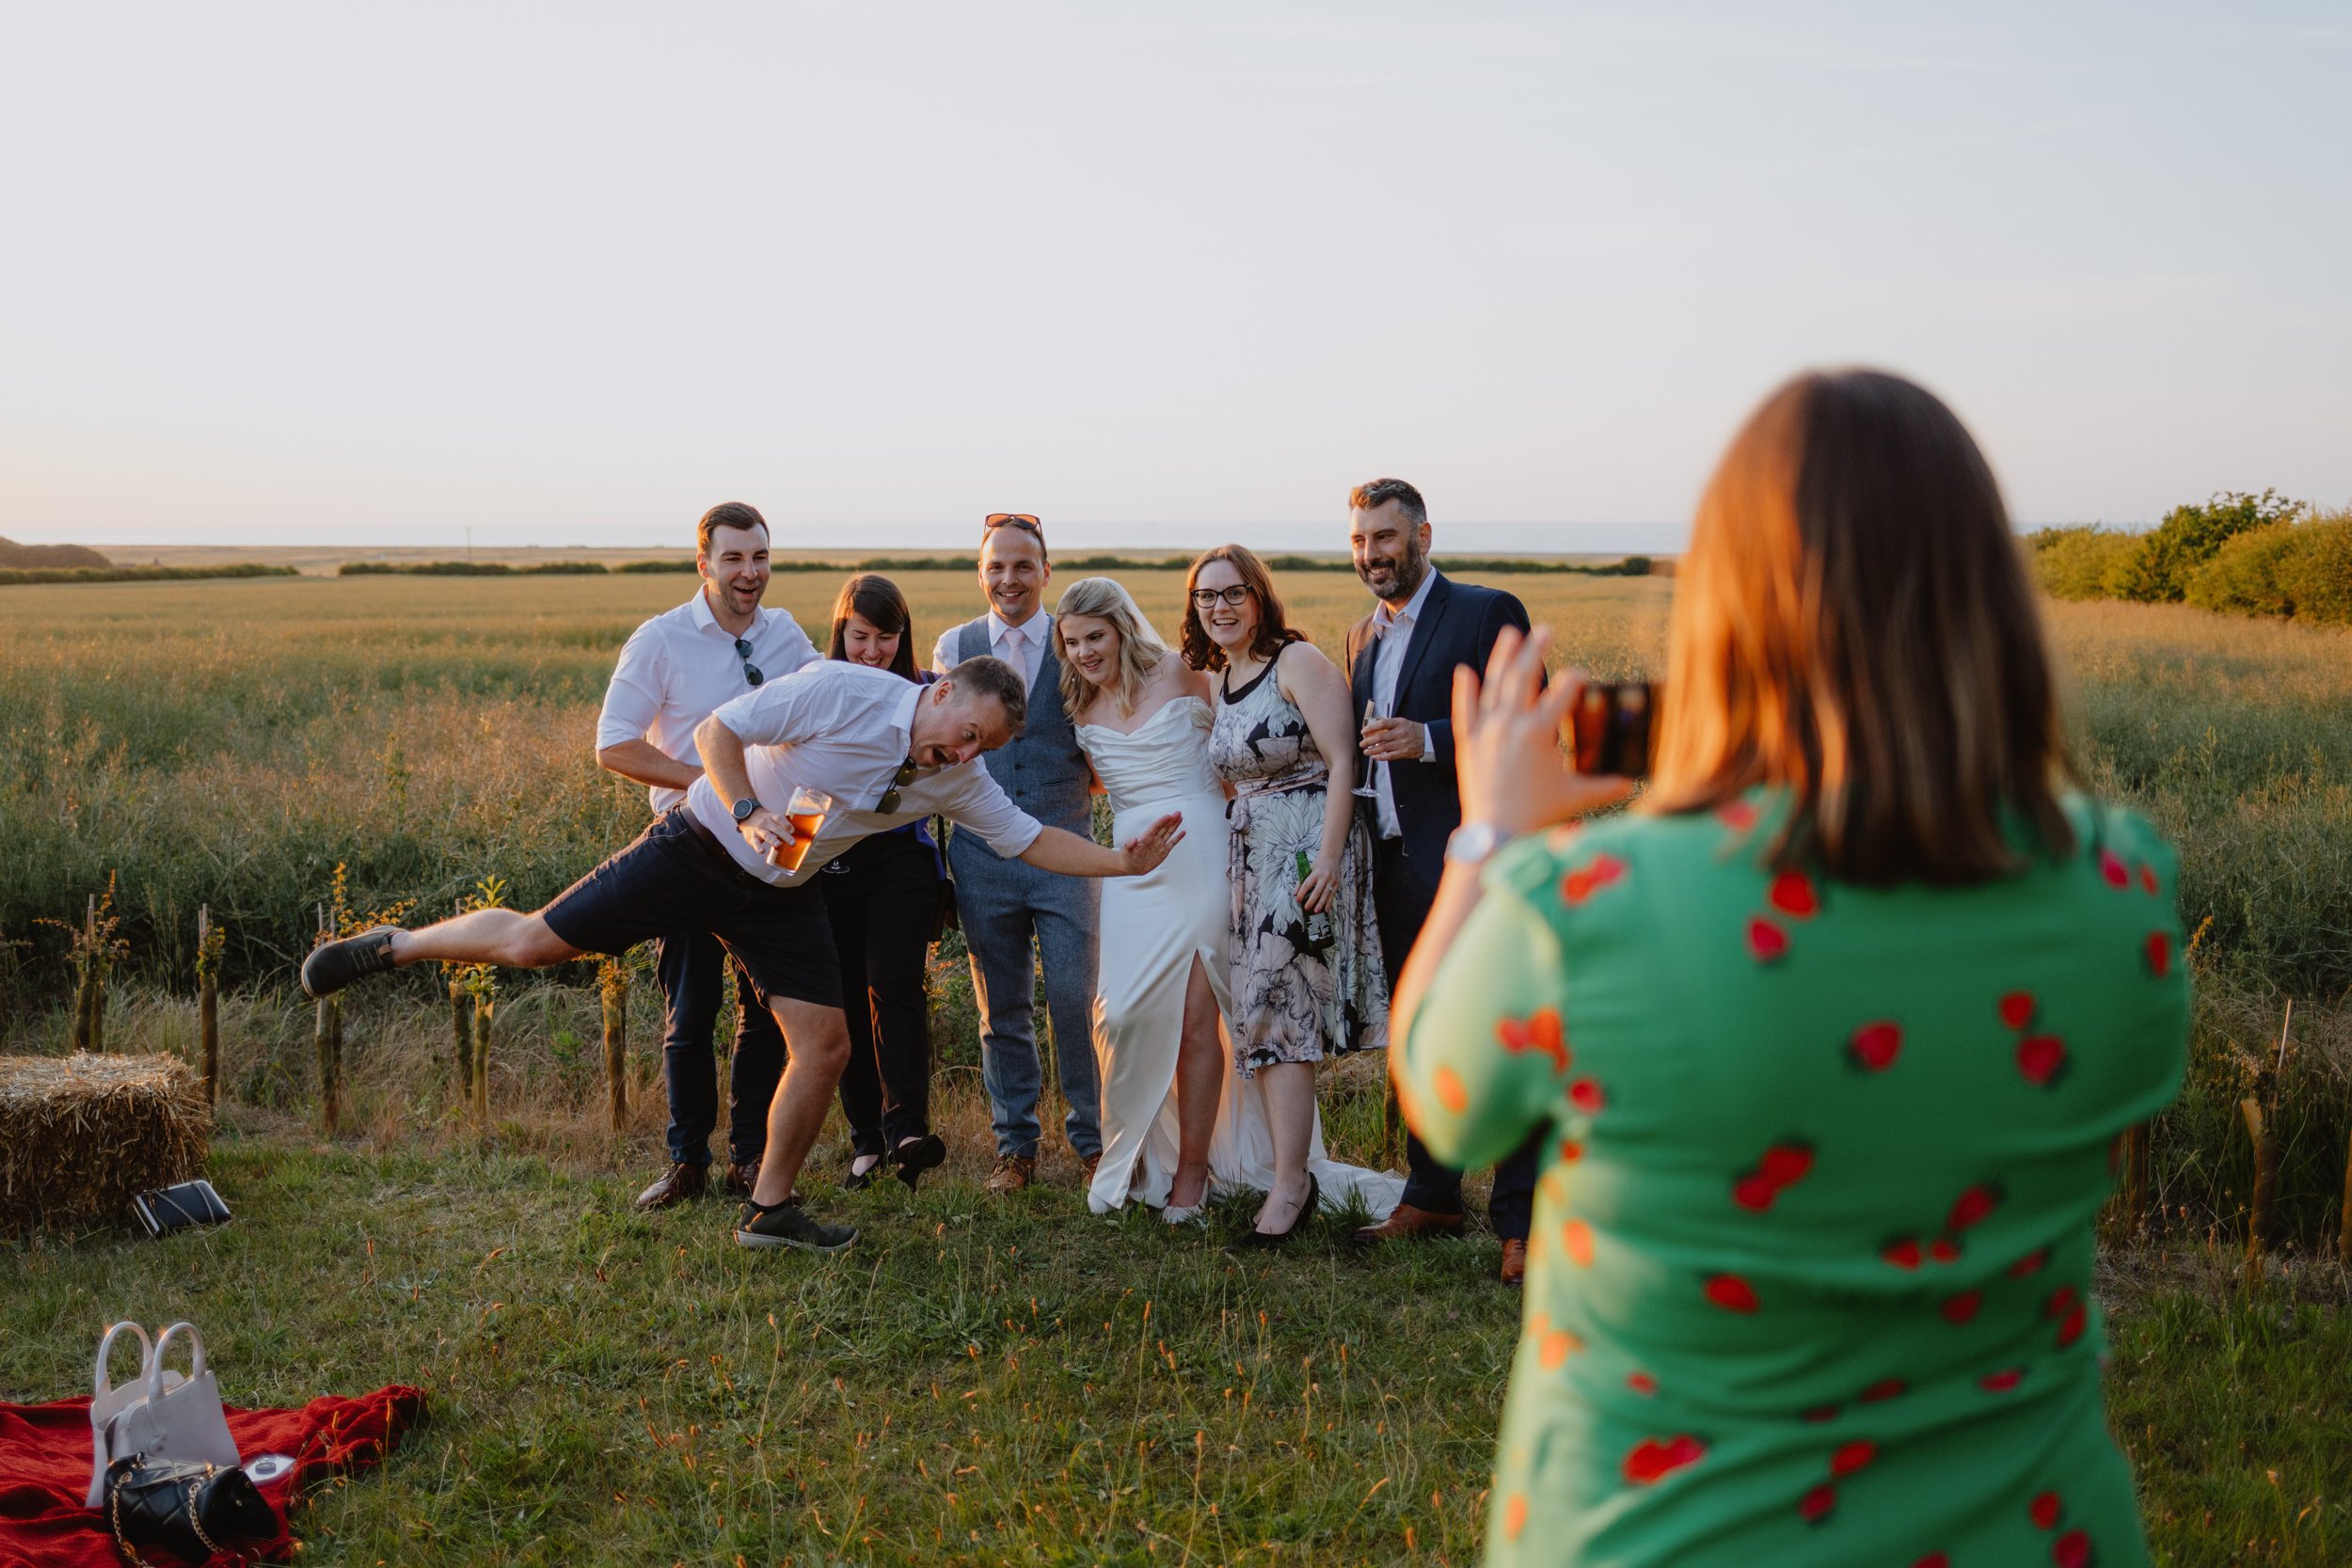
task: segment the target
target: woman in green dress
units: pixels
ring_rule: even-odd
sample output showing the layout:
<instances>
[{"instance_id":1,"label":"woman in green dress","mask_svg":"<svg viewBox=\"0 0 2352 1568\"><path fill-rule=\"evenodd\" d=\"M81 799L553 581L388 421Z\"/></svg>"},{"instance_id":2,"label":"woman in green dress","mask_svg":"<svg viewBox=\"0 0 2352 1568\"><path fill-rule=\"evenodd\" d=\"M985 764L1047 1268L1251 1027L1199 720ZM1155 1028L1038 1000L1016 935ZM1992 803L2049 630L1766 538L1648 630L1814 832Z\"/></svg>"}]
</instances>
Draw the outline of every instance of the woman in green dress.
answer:
<instances>
[{"instance_id":1,"label":"woman in green dress","mask_svg":"<svg viewBox=\"0 0 2352 1568\"><path fill-rule=\"evenodd\" d=\"M2104 1427L2092 1236L2120 1134L2170 1101L2184 1067L2188 992L2169 847L2138 818L2072 793L2039 616L1991 473L1967 433L1933 396L1893 376L1804 375L1772 396L1735 440L1704 499L1678 581L1653 784L1637 810L1579 830L1570 821L1630 789L1562 766L1555 736L1581 680L1539 684L1546 634L1499 644L1485 681L1457 674L1455 725L1465 816L1432 917L1397 987L1399 1099L1438 1158L1476 1167L1547 1126L1522 1333L1505 1407L1487 1529L1489 1563L2123 1568L2148 1560L2127 1464Z\"/></svg>"}]
</instances>

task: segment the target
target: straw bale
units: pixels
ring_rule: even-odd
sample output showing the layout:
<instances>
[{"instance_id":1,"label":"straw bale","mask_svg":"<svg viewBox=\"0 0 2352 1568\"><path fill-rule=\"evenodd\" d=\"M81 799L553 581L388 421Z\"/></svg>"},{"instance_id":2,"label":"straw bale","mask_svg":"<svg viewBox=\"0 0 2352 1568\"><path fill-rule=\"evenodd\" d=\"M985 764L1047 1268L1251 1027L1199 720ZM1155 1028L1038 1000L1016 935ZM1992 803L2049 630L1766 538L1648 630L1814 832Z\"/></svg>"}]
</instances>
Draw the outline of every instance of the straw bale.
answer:
<instances>
[{"instance_id":1,"label":"straw bale","mask_svg":"<svg viewBox=\"0 0 2352 1568\"><path fill-rule=\"evenodd\" d=\"M202 1172L213 1119L199 1077L176 1056L77 1053L68 1056L0 1056L0 1233L17 1233L32 1227L79 1228L97 1224L136 1224L130 1203L135 1194L195 1177Z\"/></svg>"}]
</instances>

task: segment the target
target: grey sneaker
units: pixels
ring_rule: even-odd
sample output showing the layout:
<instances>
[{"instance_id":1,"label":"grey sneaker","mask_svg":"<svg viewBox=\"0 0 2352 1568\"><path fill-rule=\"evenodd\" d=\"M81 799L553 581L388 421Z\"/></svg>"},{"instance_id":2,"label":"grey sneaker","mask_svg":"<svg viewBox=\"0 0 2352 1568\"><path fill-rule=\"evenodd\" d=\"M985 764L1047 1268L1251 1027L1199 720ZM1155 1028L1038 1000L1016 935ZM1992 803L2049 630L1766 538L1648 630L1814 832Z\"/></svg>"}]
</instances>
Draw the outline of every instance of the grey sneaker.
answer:
<instances>
[{"instance_id":1,"label":"grey sneaker","mask_svg":"<svg viewBox=\"0 0 2352 1568\"><path fill-rule=\"evenodd\" d=\"M748 1201L741 1210L734 1236L739 1244L749 1247L767 1248L788 1246L827 1253L842 1251L855 1243L858 1233L853 1226L826 1224L811 1215L793 1198L769 1208Z\"/></svg>"},{"instance_id":2,"label":"grey sneaker","mask_svg":"<svg viewBox=\"0 0 2352 1568\"><path fill-rule=\"evenodd\" d=\"M336 993L362 976L387 972L394 967L391 940L397 927L382 925L350 937L320 944L305 959L299 975L303 990L313 999Z\"/></svg>"}]
</instances>

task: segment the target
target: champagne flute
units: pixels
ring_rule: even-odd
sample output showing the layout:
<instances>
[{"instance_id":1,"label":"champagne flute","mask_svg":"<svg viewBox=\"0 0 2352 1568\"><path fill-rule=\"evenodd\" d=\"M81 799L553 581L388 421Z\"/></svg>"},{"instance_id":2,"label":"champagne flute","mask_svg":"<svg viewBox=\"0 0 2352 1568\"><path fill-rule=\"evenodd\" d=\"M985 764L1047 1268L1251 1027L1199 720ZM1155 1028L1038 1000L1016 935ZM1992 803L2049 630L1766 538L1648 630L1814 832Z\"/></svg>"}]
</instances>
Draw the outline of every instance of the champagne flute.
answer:
<instances>
[{"instance_id":1,"label":"champagne flute","mask_svg":"<svg viewBox=\"0 0 2352 1568\"><path fill-rule=\"evenodd\" d=\"M1368 756L1361 759L1361 782L1350 791L1352 796L1368 800L1376 799L1376 789L1372 781L1372 769L1379 765ZM1387 717L1376 698L1368 698L1364 706L1363 724L1367 727L1376 721Z\"/></svg>"}]
</instances>

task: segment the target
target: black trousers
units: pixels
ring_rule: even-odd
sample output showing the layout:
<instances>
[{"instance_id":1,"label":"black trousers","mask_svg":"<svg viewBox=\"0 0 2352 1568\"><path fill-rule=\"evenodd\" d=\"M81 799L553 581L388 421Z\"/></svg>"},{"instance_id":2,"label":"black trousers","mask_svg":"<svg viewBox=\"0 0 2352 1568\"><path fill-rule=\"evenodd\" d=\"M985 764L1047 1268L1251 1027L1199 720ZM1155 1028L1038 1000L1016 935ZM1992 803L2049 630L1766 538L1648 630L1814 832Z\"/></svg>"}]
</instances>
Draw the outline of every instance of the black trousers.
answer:
<instances>
[{"instance_id":1,"label":"black trousers","mask_svg":"<svg viewBox=\"0 0 2352 1568\"><path fill-rule=\"evenodd\" d=\"M1376 838L1374 892L1384 960L1392 985L1424 924L1436 895L1435 886L1420 876L1404 857L1401 839ZM1499 1238L1524 1241L1531 1232L1533 1201L1544 1130L1539 1128L1495 1167L1487 1216ZM1463 1212L1462 1172L1438 1162L1408 1128L1406 1135L1408 1176L1402 1202L1433 1212L1457 1214ZM1402 1041L1391 1040L1391 1049L1402 1049Z\"/></svg>"},{"instance_id":2,"label":"black trousers","mask_svg":"<svg viewBox=\"0 0 2352 1568\"><path fill-rule=\"evenodd\" d=\"M893 832L863 841L814 879L825 897L838 951L850 1050L838 1093L857 1155L884 1155L900 1142L928 1135L931 1062L925 974L930 945L940 916L942 874L937 850L908 833Z\"/></svg>"},{"instance_id":3,"label":"black trousers","mask_svg":"<svg viewBox=\"0 0 2352 1568\"><path fill-rule=\"evenodd\" d=\"M659 938L656 946L656 970L668 1008L663 1057L665 1084L670 1109L667 1141L672 1161L707 1166L710 1162L709 1137L717 1122L718 1094L712 1034L723 998L723 975L730 963L737 969L739 1005L731 1067L728 1145L731 1163L748 1164L760 1159L764 1150L768 1113L785 1065L787 1045L773 1013L759 1001L750 977L709 932L688 932Z\"/></svg>"}]
</instances>

